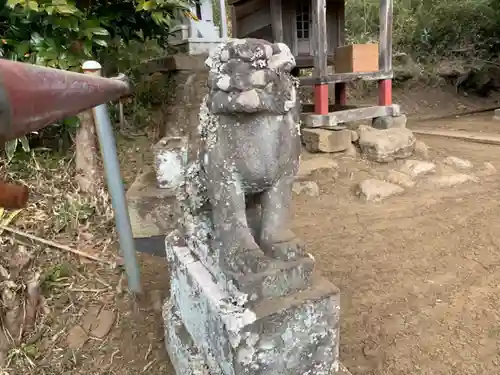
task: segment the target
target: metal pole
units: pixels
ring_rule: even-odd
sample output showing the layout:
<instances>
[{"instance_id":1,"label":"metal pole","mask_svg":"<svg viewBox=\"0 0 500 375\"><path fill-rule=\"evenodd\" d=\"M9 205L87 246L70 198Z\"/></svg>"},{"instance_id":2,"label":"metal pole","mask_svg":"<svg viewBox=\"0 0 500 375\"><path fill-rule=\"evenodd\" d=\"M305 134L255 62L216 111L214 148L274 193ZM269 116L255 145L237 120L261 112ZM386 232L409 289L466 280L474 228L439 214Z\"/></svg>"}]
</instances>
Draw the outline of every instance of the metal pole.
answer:
<instances>
[{"instance_id":1,"label":"metal pole","mask_svg":"<svg viewBox=\"0 0 500 375\"><path fill-rule=\"evenodd\" d=\"M136 257L134 242L121 174L120 169L116 146L109 114L106 103L93 108L94 120L100 148L102 156L108 189L111 196L112 205L114 210L116 227L119 241L120 249L124 257L125 267L128 280L128 286L131 291L135 293L141 293L142 289L140 279L140 272ZM83 69L86 74L100 75L101 66L98 62L92 61L88 61L83 64Z\"/></svg>"}]
</instances>

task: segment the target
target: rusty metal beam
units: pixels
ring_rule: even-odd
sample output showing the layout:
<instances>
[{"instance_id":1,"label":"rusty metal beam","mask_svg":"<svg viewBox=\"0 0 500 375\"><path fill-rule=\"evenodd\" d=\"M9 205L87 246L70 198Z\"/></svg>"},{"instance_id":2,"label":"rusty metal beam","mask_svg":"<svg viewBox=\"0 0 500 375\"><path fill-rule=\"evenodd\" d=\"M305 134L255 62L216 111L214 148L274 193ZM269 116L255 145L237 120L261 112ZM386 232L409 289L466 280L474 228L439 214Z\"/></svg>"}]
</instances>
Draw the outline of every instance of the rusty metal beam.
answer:
<instances>
[{"instance_id":1,"label":"rusty metal beam","mask_svg":"<svg viewBox=\"0 0 500 375\"><path fill-rule=\"evenodd\" d=\"M129 93L130 89L125 79L113 79L93 76L23 63L0 59L0 143L17 138L50 125L57 121L71 116L100 104L115 100Z\"/></svg>"}]
</instances>

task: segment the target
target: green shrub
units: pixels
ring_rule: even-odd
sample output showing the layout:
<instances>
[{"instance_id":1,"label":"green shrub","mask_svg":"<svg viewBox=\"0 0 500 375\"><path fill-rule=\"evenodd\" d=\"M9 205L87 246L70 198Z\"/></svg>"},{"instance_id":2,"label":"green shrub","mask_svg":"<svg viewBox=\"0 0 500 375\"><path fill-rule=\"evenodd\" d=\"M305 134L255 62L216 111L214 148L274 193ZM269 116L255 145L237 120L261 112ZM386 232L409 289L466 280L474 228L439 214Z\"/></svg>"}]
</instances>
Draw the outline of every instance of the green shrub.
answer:
<instances>
[{"instance_id":1,"label":"green shrub","mask_svg":"<svg viewBox=\"0 0 500 375\"><path fill-rule=\"evenodd\" d=\"M500 47L500 0L394 0L393 37L394 50L406 52L422 58L442 57L457 53L466 53L477 56L487 57L498 54ZM379 0L347 0L346 7L346 24L349 41L354 42L365 42L378 39L379 17Z\"/></svg>"}]
</instances>

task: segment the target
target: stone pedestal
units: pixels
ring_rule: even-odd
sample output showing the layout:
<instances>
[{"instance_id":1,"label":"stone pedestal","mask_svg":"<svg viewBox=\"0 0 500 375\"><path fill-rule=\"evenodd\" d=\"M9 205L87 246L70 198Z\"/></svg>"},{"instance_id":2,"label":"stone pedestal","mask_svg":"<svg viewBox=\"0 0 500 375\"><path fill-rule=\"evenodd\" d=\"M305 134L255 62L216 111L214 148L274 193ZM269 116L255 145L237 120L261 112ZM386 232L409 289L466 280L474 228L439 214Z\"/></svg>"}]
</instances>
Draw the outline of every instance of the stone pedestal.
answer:
<instances>
[{"instance_id":1,"label":"stone pedestal","mask_svg":"<svg viewBox=\"0 0 500 375\"><path fill-rule=\"evenodd\" d=\"M195 4L191 5L191 11L193 15L197 15L198 20L184 16L181 17L181 24L173 28L169 40L169 44L178 48L180 53L186 53L190 55L197 55L209 53L211 49L215 48L219 44L226 40L221 37L219 27L215 26L213 19L213 14L212 1L208 0L198 0L199 9Z\"/></svg>"},{"instance_id":2,"label":"stone pedestal","mask_svg":"<svg viewBox=\"0 0 500 375\"><path fill-rule=\"evenodd\" d=\"M166 346L177 375L295 375L299 374L330 375L344 373L338 359L340 305L338 289L325 279L314 275L308 288L270 299L265 298L239 306L225 288L218 284L202 263L195 258L180 236L175 232L167 237L166 246L171 275L171 296L164 306L164 315L166 331Z\"/></svg>"},{"instance_id":3,"label":"stone pedestal","mask_svg":"<svg viewBox=\"0 0 500 375\"><path fill-rule=\"evenodd\" d=\"M135 243L136 250L142 252L164 257L165 251L165 235L170 232L176 227L175 211L176 198L175 193L172 189L159 189L155 171L151 168L139 174L129 189L126 194L129 216Z\"/></svg>"},{"instance_id":4,"label":"stone pedestal","mask_svg":"<svg viewBox=\"0 0 500 375\"><path fill-rule=\"evenodd\" d=\"M177 47L179 53L185 53L191 55L203 55L207 54L214 48L221 44L224 40L220 38L215 38L208 40L205 38L189 38L176 41L172 41L170 44L173 46Z\"/></svg>"}]
</instances>

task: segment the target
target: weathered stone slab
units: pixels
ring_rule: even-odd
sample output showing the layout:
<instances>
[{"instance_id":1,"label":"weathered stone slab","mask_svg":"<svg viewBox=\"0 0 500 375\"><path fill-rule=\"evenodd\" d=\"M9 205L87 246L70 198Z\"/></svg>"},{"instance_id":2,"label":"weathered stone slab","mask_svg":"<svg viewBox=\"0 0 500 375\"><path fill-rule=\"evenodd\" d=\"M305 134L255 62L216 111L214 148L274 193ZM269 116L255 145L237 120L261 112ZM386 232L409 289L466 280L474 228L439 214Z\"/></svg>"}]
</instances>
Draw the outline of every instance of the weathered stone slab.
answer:
<instances>
[{"instance_id":1,"label":"weathered stone slab","mask_svg":"<svg viewBox=\"0 0 500 375\"><path fill-rule=\"evenodd\" d=\"M351 141L352 143L356 143L359 139L359 137L358 133L354 130L350 130L351 134Z\"/></svg>"},{"instance_id":2,"label":"weathered stone slab","mask_svg":"<svg viewBox=\"0 0 500 375\"><path fill-rule=\"evenodd\" d=\"M415 186L415 181L408 175L399 171L393 170L389 170L386 175L385 180L388 182L401 186L405 188L411 188Z\"/></svg>"},{"instance_id":3,"label":"weathered stone slab","mask_svg":"<svg viewBox=\"0 0 500 375\"><path fill-rule=\"evenodd\" d=\"M379 130L366 126L361 126L358 128L359 140L359 145L363 154L365 155L367 159L379 162L390 162L396 159L402 159L411 156L413 152L416 140L413 134L409 129L403 128L394 128L383 130Z\"/></svg>"},{"instance_id":4,"label":"weathered stone slab","mask_svg":"<svg viewBox=\"0 0 500 375\"><path fill-rule=\"evenodd\" d=\"M406 115L400 115L398 116L387 116L374 118L372 122L372 126L377 129L403 128L405 128L406 127L407 119Z\"/></svg>"},{"instance_id":5,"label":"weathered stone slab","mask_svg":"<svg viewBox=\"0 0 500 375\"><path fill-rule=\"evenodd\" d=\"M345 151L352 142L352 138L351 131L347 129L338 130L316 129L312 128L312 129L305 128L301 130L302 140L307 151L312 152L323 152L328 153Z\"/></svg>"},{"instance_id":6,"label":"weathered stone slab","mask_svg":"<svg viewBox=\"0 0 500 375\"><path fill-rule=\"evenodd\" d=\"M358 194L360 198L368 202L379 202L391 196L400 194L404 192L404 190L402 187L395 184L384 181L373 179L368 179L361 182L358 187Z\"/></svg>"},{"instance_id":7,"label":"weathered stone slab","mask_svg":"<svg viewBox=\"0 0 500 375\"><path fill-rule=\"evenodd\" d=\"M440 188L444 188L451 187L462 184L468 182L477 182L478 178L474 176L466 174L460 173L448 175L443 176L439 176L429 179L429 183L434 186Z\"/></svg>"},{"instance_id":8,"label":"weathered stone slab","mask_svg":"<svg viewBox=\"0 0 500 375\"><path fill-rule=\"evenodd\" d=\"M421 158L426 159L430 158L429 157L429 149L427 145L423 142L418 140L415 142L414 151L414 155Z\"/></svg>"},{"instance_id":9,"label":"weathered stone slab","mask_svg":"<svg viewBox=\"0 0 500 375\"><path fill-rule=\"evenodd\" d=\"M485 162L483 165L476 173L477 176L486 177L484 176L489 176L497 174L497 170L494 165L489 162Z\"/></svg>"},{"instance_id":10,"label":"weathered stone slab","mask_svg":"<svg viewBox=\"0 0 500 375\"><path fill-rule=\"evenodd\" d=\"M298 195L304 194L309 196L311 197L315 197L319 196L320 192L319 187L316 182L312 181L308 181L302 182L299 181L294 183L293 188L293 192Z\"/></svg>"},{"instance_id":11,"label":"weathered stone slab","mask_svg":"<svg viewBox=\"0 0 500 375\"><path fill-rule=\"evenodd\" d=\"M496 120L500 121L500 109L495 109L493 119Z\"/></svg>"},{"instance_id":12,"label":"weathered stone slab","mask_svg":"<svg viewBox=\"0 0 500 375\"><path fill-rule=\"evenodd\" d=\"M188 147L188 141L186 137L164 137L154 146L153 150L155 157L155 167L157 184L158 188L167 189L176 189L180 187L184 179L184 168L187 163Z\"/></svg>"},{"instance_id":13,"label":"weathered stone slab","mask_svg":"<svg viewBox=\"0 0 500 375\"><path fill-rule=\"evenodd\" d=\"M200 350L196 346L188 331L186 329L179 315L178 309L169 301L166 301L163 307L163 318L165 322L165 340L166 348L175 371L177 375L223 375L220 369L211 355L208 355L206 362ZM331 375L352 375L343 364L339 363L338 371L333 370ZM213 363L211 367L205 363Z\"/></svg>"},{"instance_id":14,"label":"weathered stone slab","mask_svg":"<svg viewBox=\"0 0 500 375\"><path fill-rule=\"evenodd\" d=\"M302 158L300 161L299 169L296 175L296 179L302 179L307 177L316 171L321 170L336 170L340 167L337 162L331 158L327 156L316 156L316 157L304 160Z\"/></svg>"},{"instance_id":15,"label":"weathered stone slab","mask_svg":"<svg viewBox=\"0 0 500 375\"><path fill-rule=\"evenodd\" d=\"M177 70L171 70L169 66L166 67L171 75L169 86L173 88L168 96L168 101L162 108L163 116L158 135L159 137L172 136L189 136L197 133L198 119L198 114L201 102L208 91L207 83L208 73L204 63L207 56L191 56L188 63L184 65L182 69L176 66ZM186 63L186 61L177 61L177 64L182 63Z\"/></svg>"},{"instance_id":16,"label":"weathered stone slab","mask_svg":"<svg viewBox=\"0 0 500 375\"><path fill-rule=\"evenodd\" d=\"M211 374L236 375L267 375L300 374L330 375L336 373L339 369L338 355L340 298L338 289L326 280L321 278L315 278L310 288L284 297L265 300L242 307L234 304L229 294L219 287L205 267L191 255L189 249L185 247L171 246L168 252L171 274L171 301L165 305L165 311L174 306L178 311L178 316L183 323L193 342L205 359ZM174 337L185 337L178 323L174 322L166 323L177 328L175 335L167 333L167 346L177 345L169 350L172 356L185 357L186 351L179 353L177 347L181 342Z\"/></svg>"},{"instance_id":17,"label":"weathered stone slab","mask_svg":"<svg viewBox=\"0 0 500 375\"><path fill-rule=\"evenodd\" d=\"M300 244L294 241L284 242L280 249L282 253L277 255L279 259L273 259L269 268L264 271L239 276L235 275L233 279L227 278L219 269L220 259L224 253L219 249L211 249L209 245L196 236L188 236L187 241L180 237L177 230L166 237L166 244L167 258L172 261L177 259L174 249L183 248L195 255L201 264L212 276L222 289L226 291L237 304L241 305L249 301L254 301L286 295L295 291L308 288L310 285L314 270L314 259L309 255L299 256L293 251L297 249L302 250ZM199 231L193 230L193 234Z\"/></svg>"},{"instance_id":18,"label":"weathered stone slab","mask_svg":"<svg viewBox=\"0 0 500 375\"><path fill-rule=\"evenodd\" d=\"M173 230L176 225L176 221L174 217L176 199L174 190L168 189L161 189L156 186L156 176L154 170L148 170L138 175L138 176L126 193L126 197L131 225L134 238L147 238L157 236L165 236Z\"/></svg>"},{"instance_id":19,"label":"weathered stone slab","mask_svg":"<svg viewBox=\"0 0 500 375\"><path fill-rule=\"evenodd\" d=\"M464 159L453 156L447 156L443 161L444 164L460 169L471 169L473 166L472 162L469 161Z\"/></svg>"},{"instance_id":20,"label":"weathered stone slab","mask_svg":"<svg viewBox=\"0 0 500 375\"><path fill-rule=\"evenodd\" d=\"M436 171L436 165L430 162L417 160L406 160L400 169L401 172L406 174L414 178L433 173Z\"/></svg>"},{"instance_id":21,"label":"weathered stone slab","mask_svg":"<svg viewBox=\"0 0 500 375\"><path fill-rule=\"evenodd\" d=\"M178 309L167 299L163 307L163 316L165 332L165 342L166 348L175 371L176 375L222 375L223 373L216 366L212 366L212 372L206 364L211 359L211 355L204 356L197 347L184 325L179 315Z\"/></svg>"}]
</instances>

